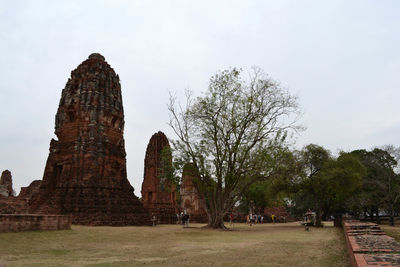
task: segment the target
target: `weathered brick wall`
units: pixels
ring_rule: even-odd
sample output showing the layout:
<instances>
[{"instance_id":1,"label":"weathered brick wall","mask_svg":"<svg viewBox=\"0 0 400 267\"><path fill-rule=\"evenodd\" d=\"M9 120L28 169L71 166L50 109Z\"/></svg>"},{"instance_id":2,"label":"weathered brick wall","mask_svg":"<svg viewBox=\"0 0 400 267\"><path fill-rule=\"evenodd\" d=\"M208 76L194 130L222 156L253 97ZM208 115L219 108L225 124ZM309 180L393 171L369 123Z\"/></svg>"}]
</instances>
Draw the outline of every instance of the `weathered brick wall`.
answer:
<instances>
[{"instance_id":1,"label":"weathered brick wall","mask_svg":"<svg viewBox=\"0 0 400 267\"><path fill-rule=\"evenodd\" d=\"M0 214L23 214L27 213L28 208L27 203L27 199L10 196L8 197L4 197L0 196Z\"/></svg>"},{"instance_id":2,"label":"weathered brick wall","mask_svg":"<svg viewBox=\"0 0 400 267\"><path fill-rule=\"evenodd\" d=\"M400 243L396 241L391 237L387 236L380 228L377 224L366 222L362 222L355 220L349 220L344 222L343 227L350 259L352 266L356 267L379 266L400 266Z\"/></svg>"},{"instance_id":3,"label":"weathered brick wall","mask_svg":"<svg viewBox=\"0 0 400 267\"><path fill-rule=\"evenodd\" d=\"M70 229L71 220L71 216L57 215L49 215L27 214L0 214L0 232L16 232L20 231L43 230L59 230Z\"/></svg>"}]
</instances>

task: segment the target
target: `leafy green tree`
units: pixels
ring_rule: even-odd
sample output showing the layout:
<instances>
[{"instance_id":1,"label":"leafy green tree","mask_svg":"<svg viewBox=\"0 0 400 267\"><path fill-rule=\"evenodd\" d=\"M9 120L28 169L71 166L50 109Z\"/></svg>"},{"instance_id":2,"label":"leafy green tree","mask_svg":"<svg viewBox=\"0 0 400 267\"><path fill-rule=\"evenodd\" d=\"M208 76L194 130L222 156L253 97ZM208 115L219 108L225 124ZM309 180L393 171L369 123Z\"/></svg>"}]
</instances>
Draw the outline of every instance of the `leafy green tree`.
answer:
<instances>
[{"instance_id":1,"label":"leafy green tree","mask_svg":"<svg viewBox=\"0 0 400 267\"><path fill-rule=\"evenodd\" d=\"M363 209L368 212L372 217L375 212L377 218L377 222L380 223L379 214L379 210L384 209L388 211L389 217L389 224L394 226L394 213L396 204L398 204L400 200L400 179L399 175L395 173L395 169L398 164L394 157L388 152L379 148L375 148L373 151L360 150L356 150L351 153L359 158L359 159L366 168L367 172L363 180L363 184L362 191L359 195Z\"/></svg>"},{"instance_id":2,"label":"leafy green tree","mask_svg":"<svg viewBox=\"0 0 400 267\"><path fill-rule=\"evenodd\" d=\"M314 144L310 144L304 148L301 154L304 168L303 173L303 178L300 184L300 188L299 193L308 194L312 199L314 205L314 209L316 213L316 225L321 227L323 213L327 214L332 207L336 205L336 208L344 206L344 200L361 185L364 169L360 162L354 157L347 153L343 153L336 159L331 156L329 151L320 146Z\"/></svg>"},{"instance_id":3,"label":"leafy green tree","mask_svg":"<svg viewBox=\"0 0 400 267\"><path fill-rule=\"evenodd\" d=\"M271 195L270 190L271 181L260 181L251 185L244 193L240 202L242 211L247 212L252 208L254 208L254 212L258 213L263 211L266 206L270 205L274 201L274 197Z\"/></svg>"},{"instance_id":4,"label":"leafy green tree","mask_svg":"<svg viewBox=\"0 0 400 267\"><path fill-rule=\"evenodd\" d=\"M352 156L351 154L342 152L336 159L330 161L324 169L323 174L331 183L325 199L324 208L324 215L328 214L328 212L333 211L340 213L345 212L345 202L350 197L361 187L362 182L362 178L365 173L365 169L358 159Z\"/></svg>"},{"instance_id":5,"label":"leafy green tree","mask_svg":"<svg viewBox=\"0 0 400 267\"><path fill-rule=\"evenodd\" d=\"M394 173L386 178L386 188L388 193L385 199L387 210L389 214L389 224L394 227L394 213L400 211L400 147L395 147L392 145L387 145L380 148L390 154L394 160L392 168Z\"/></svg>"},{"instance_id":6,"label":"leafy green tree","mask_svg":"<svg viewBox=\"0 0 400 267\"><path fill-rule=\"evenodd\" d=\"M371 221L375 220L374 219L374 214L378 215L377 216L377 220L379 220L379 209L382 205L382 201L383 197L382 191L378 190L379 186L379 170L380 166L376 164L375 155L371 152L364 149L356 150L351 152L352 155L357 157L366 169L366 173L363 179L362 183L362 187L356 195L353 203L359 203L361 209L365 214L369 214Z\"/></svg>"},{"instance_id":7,"label":"leafy green tree","mask_svg":"<svg viewBox=\"0 0 400 267\"><path fill-rule=\"evenodd\" d=\"M299 187L298 182L301 181L300 176L303 170L303 166L301 164L298 151L292 151L287 148L282 150L280 156L281 158L279 166L276 166L275 176L268 180L257 182L249 187L249 189L245 192L241 201L242 207L246 207L248 212L250 205L250 201L256 210L262 212L265 207L278 205L283 206L287 206L287 201L293 199L293 193L297 192Z\"/></svg>"},{"instance_id":8,"label":"leafy green tree","mask_svg":"<svg viewBox=\"0 0 400 267\"><path fill-rule=\"evenodd\" d=\"M211 78L208 89L201 97L194 98L187 92L186 107L177 104L176 98L171 96L169 106L170 120L169 124L179 138L172 142L175 152L174 159L182 165L191 162L198 171L199 177L196 186L200 196L206 204L206 210L209 219L208 226L215 228L225 228L223 218L241 198L243 194L250 186L258 181L267 180L278 175L281 170L280 166L285 159L284 155L287 132L293 129L300 129L295 124L299 113L297 99L275 82L268 78L258 69L253 69L247 81L241 78L240 70L234 68L217 73Z\"/></svg>"}]
</instances>

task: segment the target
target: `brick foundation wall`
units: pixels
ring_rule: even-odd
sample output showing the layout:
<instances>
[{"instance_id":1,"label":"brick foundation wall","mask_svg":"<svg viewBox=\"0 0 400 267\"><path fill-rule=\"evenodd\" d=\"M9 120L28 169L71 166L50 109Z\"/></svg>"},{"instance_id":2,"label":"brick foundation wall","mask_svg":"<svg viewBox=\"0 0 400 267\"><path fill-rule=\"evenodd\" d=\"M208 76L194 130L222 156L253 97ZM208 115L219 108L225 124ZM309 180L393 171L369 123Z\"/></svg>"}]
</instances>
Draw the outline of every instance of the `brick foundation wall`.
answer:
<instances>
[{"instance_id":1,"label":"brick foundation wall","mask_svg":"<svg viewBox=\"0 0 400 267\"><path fill-rule=\"evenodd\" d=\"M387 236L376 223L362 222L355 220L348 220L343 223L344 232L351 264L354 267L383 266L400 266L400 243L396 241L391 237Z\"/></svg>"},{"instance_id":2,"label":"brick foundation wall","mask_svg":"<svg viewBox=\"0 0 400 267\"><path fill-rule=\"evenodd\" d=\"M16 232L21 231L44 230L59 230L70 229L71 221L71 217L63 215L53 215L31 214L0 214L0 232Z\"/></svg>"}]
</instances>

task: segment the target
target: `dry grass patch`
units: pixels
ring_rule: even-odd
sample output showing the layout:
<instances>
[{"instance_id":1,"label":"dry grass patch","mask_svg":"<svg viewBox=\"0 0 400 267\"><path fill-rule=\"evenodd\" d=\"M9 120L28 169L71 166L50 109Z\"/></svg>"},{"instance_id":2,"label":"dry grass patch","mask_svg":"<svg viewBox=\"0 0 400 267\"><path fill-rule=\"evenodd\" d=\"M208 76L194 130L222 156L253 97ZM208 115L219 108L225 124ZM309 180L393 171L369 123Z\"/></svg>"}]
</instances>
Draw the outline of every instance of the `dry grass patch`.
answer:
<instances>
[{"instance_id":1,"label":"dry grass patch","mask_svg":"<svg viewBox=\"0 0 400 267\"><path fill-rule=\"evenodd\" d=\"M226 231L202 229L200 224L194 224L190 229L175 225L160 225L156 227L95 227L73 226L72 230L10 233L0 233L0 262L5 263L10 266L128 266L136 265L157 266L207 266L211 265L224 266L260 265L273 266L348 266L348 261L342 229L333 228L330 224L321 229L312 228L310 232L306 232L298 223L289 223L285 224L269 224L257 225L250 227L243 224L235 224L232 231Z\"/></svg>"},{"instance_id":2,"label":"dry grass patch","mask_svg":"<svg viewBox=\"0 0 400 267\"><path fill-rule=\"evenodd\" d=\"M381 229L384 230L387 235L392 237L396 239L396 241L400 242L400 226L398 225L394 226L384 225L380 225Z\"/></svg>"}]
</instances>

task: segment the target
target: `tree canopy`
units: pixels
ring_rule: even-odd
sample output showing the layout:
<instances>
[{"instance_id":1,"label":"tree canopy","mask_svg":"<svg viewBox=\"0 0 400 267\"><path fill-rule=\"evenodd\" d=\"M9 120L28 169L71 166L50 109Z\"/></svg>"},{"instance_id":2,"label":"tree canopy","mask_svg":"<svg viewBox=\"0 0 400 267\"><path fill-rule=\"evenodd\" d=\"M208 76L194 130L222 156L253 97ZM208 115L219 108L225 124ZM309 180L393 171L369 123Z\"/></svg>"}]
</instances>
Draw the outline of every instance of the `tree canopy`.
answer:
<instances>
[{"instance_id":1,"label":"tree canopy","mask_svg":"<svg viewBox=\"0 0 400 267\"><path fill-rule=\"evenodd\" d=\"M396 173L398 162L395 157L396 155L396 149L390 149L394 147L386 146L389 152L379 148L376 148L371 151L361 150L356 150L350 153L357 157L365 167L367 171L363 181L362 189L358 193L356 199L361 209L366 213L370 214L371 220L375 213L379 223L379 210L383 209L387 211L389 215L389 224L394 226L394 212L400 201L400 177L398 173ZM393 156L390 152L394 153Z\"/></svg>"},{"instance_id":2,"label":"tree canopy","mask_svg":"<svg viewBox=\"0 0 400 267\"><path fill-rule=\"evenodd\" d=\"M316 225L320 226L323 217L332 211L343 212L344 203L347 198L361 186L362 178L364 174L364 168L357 158L347 153L342 153L337 157L332 156L328 150L321 146L313 144L309 144L299 151L293 151L291 155L291 173L280 178L274 184L276 192L284 191L295 203L295 209L301 209L303 213L310 208L316 212Z\"/></svg>"},{"instance_id":3,"label":"tree canopy","mask_svg":"<svg viewBox=\"0 0 400 267\"><path fill-rule=\"evenodd\" d=\"M170 117L169 124L179 138L172 142L175 153L175 161L182 166L190 161L197 170L199 175L196 186L200 196L204 202L209 219L209 227L224 228L223 218L232 208L249 186L260 180L265 180L280 174L285 161L286 140L288 131L301 129L296 123L299 113L297 98L284 89L276 82L267 77L260 69L255 68L251 71L249 80L244 80L241 75L241 70L234 68L216 73L210 80L208 90L201 96L194 98L189 91L186 95L186 103L184 107L178 103L176 97L171 96L168 106Z\"/></svg>"}]
</instances>

